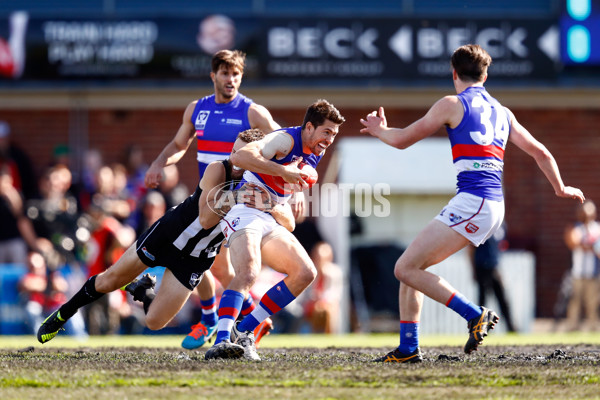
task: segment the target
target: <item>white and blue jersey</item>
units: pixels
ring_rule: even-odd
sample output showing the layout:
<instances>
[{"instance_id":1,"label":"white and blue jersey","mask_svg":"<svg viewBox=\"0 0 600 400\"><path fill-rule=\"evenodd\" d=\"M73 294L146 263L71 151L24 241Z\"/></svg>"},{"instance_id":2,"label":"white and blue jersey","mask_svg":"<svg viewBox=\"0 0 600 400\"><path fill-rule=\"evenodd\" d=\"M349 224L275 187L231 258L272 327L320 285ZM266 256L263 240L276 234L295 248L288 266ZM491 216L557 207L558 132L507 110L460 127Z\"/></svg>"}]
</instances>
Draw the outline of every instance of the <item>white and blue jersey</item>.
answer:
<instances>
[{"instance_id":1,"label":"white and blue jersey","mask_svg":"<svg viewBox=\"0 0 600 400\"><path fill-rule=\"evenodd\" d=\"M504 153L510 131L510 119L508 111L482 87L476 86L468 88L457 96L464 106L464 115L462 120L456 128L446 128L451 143L453 160L457 173L457 193L469 193L486 199L498 201L503 201L502 182L504 159Z\"/></svg>"},{"instance_id":2,"label":"white and blue jersey","mask_svg":"<svg viewBox=\"0 0 600 400\"><path fill-rule=\"evenodd\" d=\"M267 188L277 202L281 204L288 200L293 192L292 187L282 177L248 171L245 171L241 185L246 182L256 183ZM323 156L317 156L312 153L307 154L303 152L303 147L301 133L302 129L300 125L295 127L284 128L274 132L273 134L283 131L291 135L293 139L294 143L292 150L282 159L273 158L270 160L282 165L287 165L301 157L303 158L300 164L308 164L315 168Z\"/></svg>"},{"instance_id":3,"label":"white and blue jersey","mask_svg":"<svg viewBox=\"0 0 600 400\"><path fill-rule=\"evenodd\" d=\"M214 94L198 100L190 120L195 127L198 146L197 157L200 178L202 178L207 165L214 161L220 161L229 157L235 141L240 132L251 128L248 118L248 110L253 101L240 93L231 101L223 104L216 103Z\"/></svg>"}]
</instances>

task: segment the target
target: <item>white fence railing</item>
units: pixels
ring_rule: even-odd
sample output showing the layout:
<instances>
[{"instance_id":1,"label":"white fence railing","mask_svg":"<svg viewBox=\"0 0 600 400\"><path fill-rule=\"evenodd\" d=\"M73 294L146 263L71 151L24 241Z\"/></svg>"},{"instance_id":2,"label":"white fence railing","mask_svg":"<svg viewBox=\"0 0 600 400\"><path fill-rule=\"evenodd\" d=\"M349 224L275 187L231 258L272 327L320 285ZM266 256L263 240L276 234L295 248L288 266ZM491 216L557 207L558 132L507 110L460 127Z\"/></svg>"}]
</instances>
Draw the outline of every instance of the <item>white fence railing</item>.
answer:
<instances>
[{"instance_id":1,"label":"white fence railing","mask_svg":"<svg viewBox=\"0 0 600 400\"><path fill-rule=\"evenodd\" d=\"M507 251L502 253L499 267L503 282L507 301L511 311L513 322L519 332L531 332L534 319L535 307L535 258L532 253L524 251ZM465 251L452 256L440 264L430 268L430 271L444 277L454 288L462 293L474 303L478 303L478 291L476 283L472 277L472 270ZM465 333L466 323L464 319L444 306L426 297L421 317L420 330L421 334L458 334ZM494 331L498 332L506 332L506 324L502 324L502 317L495 297L491 291L486 297L486 307L491 308L499 314L501 319Z\"/></svg>"}]
</instances>

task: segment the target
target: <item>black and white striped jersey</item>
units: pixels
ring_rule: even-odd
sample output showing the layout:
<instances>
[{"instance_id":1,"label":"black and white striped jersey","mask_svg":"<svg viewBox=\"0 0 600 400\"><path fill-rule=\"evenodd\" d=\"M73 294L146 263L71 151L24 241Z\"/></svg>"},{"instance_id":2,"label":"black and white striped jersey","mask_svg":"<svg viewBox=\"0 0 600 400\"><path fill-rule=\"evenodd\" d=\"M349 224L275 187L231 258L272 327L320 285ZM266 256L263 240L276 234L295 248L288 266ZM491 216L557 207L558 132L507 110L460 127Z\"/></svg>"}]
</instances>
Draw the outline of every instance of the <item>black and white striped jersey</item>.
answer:
<instances>
[{"instance_id":1,"label":"black and white striped jersey","mask_svg":"<svg viewBox=\"0 0 600 400\"><path fill-rule=\"evenodd\" d=\"M202 227L199 218L199 201L202 191L199 184L194 193L178 205L169 209L166 213L138 238L136 245L137 254L144 263L150 267L161 266L168 268L177 276L177 271L202 273L210 267L215 257L218 253L224 237L219 224L211 227ZM227 172L226 178L230 189L234 188L237 183L231 179L229 164L228 160L222 160Z\"/></svg>"}]
</instances>

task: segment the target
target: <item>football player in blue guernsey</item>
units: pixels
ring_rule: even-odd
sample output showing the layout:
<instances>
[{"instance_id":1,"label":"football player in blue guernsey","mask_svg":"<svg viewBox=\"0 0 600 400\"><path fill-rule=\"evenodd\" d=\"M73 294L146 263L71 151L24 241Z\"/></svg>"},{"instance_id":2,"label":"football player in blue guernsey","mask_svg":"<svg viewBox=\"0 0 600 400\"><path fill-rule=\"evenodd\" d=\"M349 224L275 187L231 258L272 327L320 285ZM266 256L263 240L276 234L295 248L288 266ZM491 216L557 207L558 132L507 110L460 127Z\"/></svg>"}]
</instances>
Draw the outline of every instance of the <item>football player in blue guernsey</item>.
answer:
<instances>
[{"instance_id":1,"label":"football player in blue guernsey","mask_svg":"<svg viewBox=\"0 0 600 400\"><path fill-rule=\"evenodd\" d=\"M223 219L221 226L230 250L231 262L235 271L235 276L222 295L218 311L219 319L215 343L205 354L205 359L232 358L244 358L256 361L261 360L256 351L253 331L264 320L285 307L309 286L316 277L316 269L307 252L293 235L276 223L272 217L263 212L256 212L242 204L236 204ZM269 191L275 204L286 204L292 193L308 186L304 180L308 175L298 167L302 162L315 167L329 146L333 143L341 125L345 120L336 108L325 100L319 100L308 107L302 126L281 129L266 136L253 146L245 146L232 155L234 165L243 169L250 168L252 172L246 170L242 184L253 184ZM236 324L245 297L255 282L263 263L288 276L267 291L253 311Z\"/></svg>"},{"instance_id":2,"label":"football player in blue guernsey","mask_svg":"<svg viewBox=\"0 0 600 400\"><path fill-rule=\"evenodd\" d=\"M245 54L237 50L223 50L215 53L212 59L210 76L214 86L213 94L191 102L184 111L182 123L175 136L165 147L148 169L145 179L146 186L153 188L157 187L162 177L164 167L178 162L187 151L195 137L197 141L197 157L200 179L210 162L226 159L229 155L239 132L251 128L255 128L268 133L280 128L266 108L257 104L239 92L245 65ZM213 274L225 288L233 278L234 272L227 260L227 250L223 249L218 255L212 268L206 272L202 281L197 288L201 302L202 320L193 325L191 331L182 342L183 348L192 349L200 347L215 333L217 323L215 285ZM272 322L269 318L257 331L257 337L261 337L272 328ZM252 298L249 294L245 300L243 314L248 314L255 306ZM304 203L299 201L292 204L294 213L304 212L299 207Z\"/></svg>"},{"instance_id":3,"label":"football player in blue guernsey","mask_svg":"<svg viewBox=\"0 0 600 400\"><path fill-rule=\"evenodd\" d=\"M490 55L478 45L466 45L458 48L451 57L452 75L457 95L446 96L436 102L422 118L403 129L388 127L383 107L361 119L363 133L367 133L398 149L404 149L445 127L450 139L453 159L457 172L457 193L443 210L421 231L395 264L394 275L400 282L400 346L376 361L385 362L422 362L418 338L419 322L423 301L425 295L455 311L468 322L469 337L463 349L467 354L475 351L499 319L494 311L474 304L442 278L425 270L467 246L469 242L478 247L501 226L504 216L504 202L502 188L503 161L506 144L510 141L533 158L552 186L557 197L584 201L582 190L564 185L552 154L522 126L510 110L504 107L488 93L483 85L487 78L487 70L492 61Z\"/></svg>"}]
</instances>

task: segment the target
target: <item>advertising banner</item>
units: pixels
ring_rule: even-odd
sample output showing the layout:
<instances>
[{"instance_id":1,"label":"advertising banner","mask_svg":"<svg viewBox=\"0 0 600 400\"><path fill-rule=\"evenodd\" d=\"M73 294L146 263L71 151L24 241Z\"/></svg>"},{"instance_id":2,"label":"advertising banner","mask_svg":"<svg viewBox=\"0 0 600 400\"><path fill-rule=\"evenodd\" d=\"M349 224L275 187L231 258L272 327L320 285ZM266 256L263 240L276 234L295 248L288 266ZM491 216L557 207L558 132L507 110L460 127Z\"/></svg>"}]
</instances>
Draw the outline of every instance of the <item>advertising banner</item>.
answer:
<instances>
[{"instance_id":1,"label":"advertising banner","mask_svg":"<svg viewBox=\"0 0 600 400\"><path fill-rule=\"evenodd\" d=\"M551 21L513 20L508 21L496 20L404 20L395 19L339 19L316 22L310 19L287 21L266 20L261 57L262 76L269 79L279 78L350 79L354 82L359 79L387 82L425 80L450 77L451 71L449 61L453 51L462 44L476 43L487 49L494 61L489 73L496 79L508 78L549 79L556 77L559 57L558 29Z\"/></svg>"},{"instance_id":2,"label":"advertising banner","mask_svg":"<svg viewBox=\"0 0 600 400\"><path fill-rule=\"evenodd\" d=\"M128 82L134 84L161 81L183 84L200 79L208 81L211 57L217 50L236 48L248 53L245 84L277 85L336 84L359 86L377 84L407 85L424 84L433 79L450 77L449 57L455 48L465 43L480 43L494 58L490 73L497 79L554 80L560 67L559 60L558 26L554 21L525 19L489 20L367 18L334 18L317 20L306 18L231 18L224 15L213 15L202 18L141 18L133 19L53 18L49 19L31 18L26 12L16 12L0 23L0 73L4 82L64 84L83 81L100 85Z\"/></svg>"}]
</instances>

